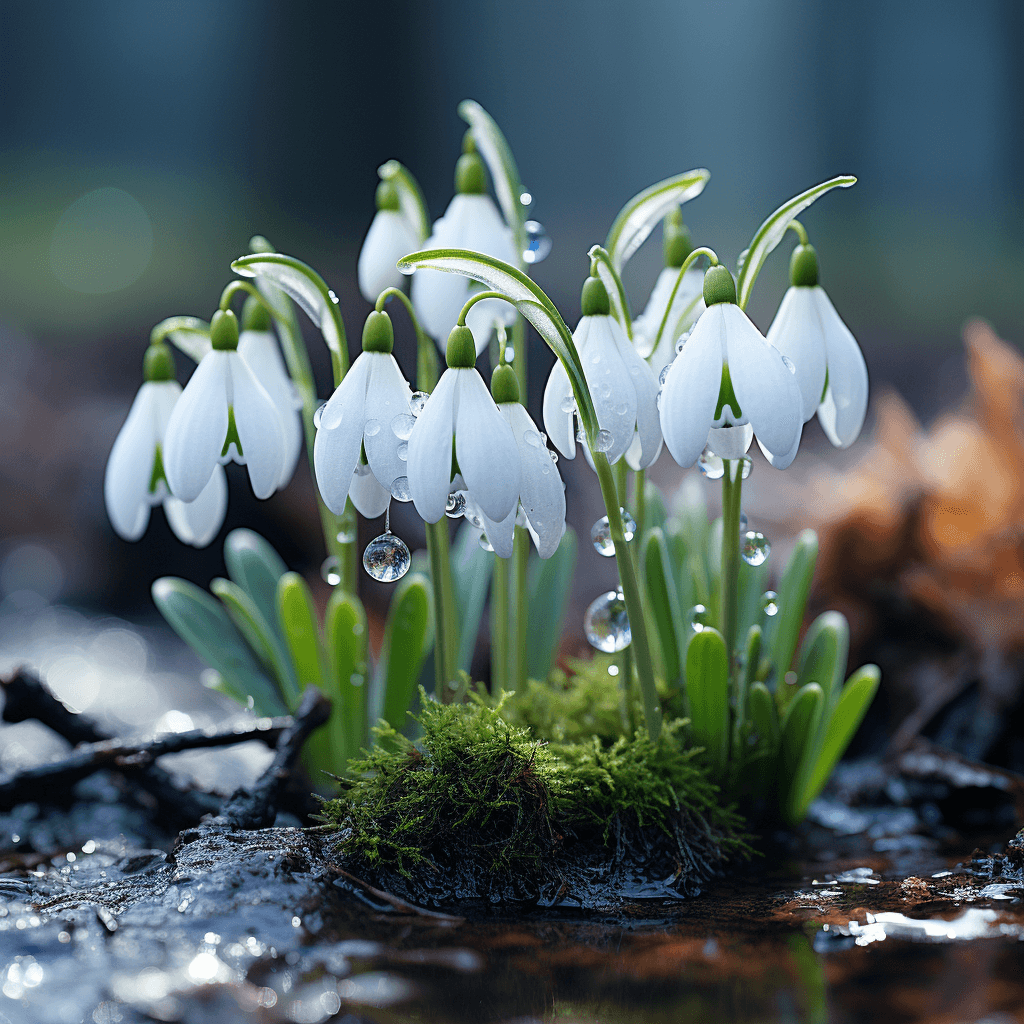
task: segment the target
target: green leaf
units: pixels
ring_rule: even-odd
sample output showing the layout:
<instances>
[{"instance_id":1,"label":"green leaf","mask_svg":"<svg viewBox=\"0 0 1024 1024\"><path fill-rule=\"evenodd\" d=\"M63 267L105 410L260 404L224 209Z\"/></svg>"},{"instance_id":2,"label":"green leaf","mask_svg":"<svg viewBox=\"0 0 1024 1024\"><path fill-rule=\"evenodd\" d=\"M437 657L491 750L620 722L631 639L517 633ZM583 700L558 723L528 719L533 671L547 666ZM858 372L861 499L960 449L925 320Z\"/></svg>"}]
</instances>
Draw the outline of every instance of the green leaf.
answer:
<instances>
[{"instance_id":1,"label":"green leaf","mask_svg":"<svg viewBox=\"0 0 1024 1024\"><path fill-rule=\"evenodd\" d=\"M466 524L457 533L451 552L451 569L460 622L458 667L464 671L469 672L475 648L481 619L488 591L494 563L493 558L479 546L476 532Z\"/></svg>"},{"instance_id":2,"label":"green leaf","mask_svg":"<svg viewBox=\"0 0 1024 1024\"><path fill-rule=\"evenodd\" d=\"M250 647L273 674L279 691L289 709L297 707L299 699L299 692L290 657L282 642L278 631L268 623L251 597L240 587L229 580L216 577L210 584L211 592L220 600L231 619Z\"/></svg>"},{"instance_id":3,"label":"green leaf","mask_svg":"<svg viewBox=\"0 0 1024 1024\"><path fill-rule=\"evenodd\" d=\"M758 623L761 618L763 603L762 599L768 582L769 559L758 566L753 566L741 560L739 568L738 585L739 595L737 629L737 636L745 636L752 626Z\"/></svg>"},{"instance_id":4,"label":"green leaf","mask_svg":"<svg viewBox=\"0 0 1024 1024\"><path fill-rule=\"evenodd\" d=\"M330 696L335 700L329 725L331 748L339 773L349 758L355 757L368 741L367 703L369 686L368 673L368 631L365 610L357 597L336 589L329 600L325 612L325 642L333 677Z\"/></svg>"},{"instance_id":5,"label":"green leaf","mask_svg":"<svg viewBox=\"0 0 1024 1024\"><path fill-rule=\"evenodd\" d=\"M615 269L620 272L624 265L646 239L657 224L674 206L687 202L700 194L709 180L710 174L706 169L699 168L666 179L648 187L629 200L616 217L609 231L604 247L610 255Z\"/></svg>"},{"instance_id":6,"label":"green leaf","mask_svg":"<svg viewBox=\"0 0 1024 1024\"><path fill-rule=\"evenodd\" d=\"M280 253L258 253L240 257L231 264L231 269L242 277L266 279L281 289L300 306L320 331L331 353L336 383L348 369L348 354L345 330L340 311L338 298L314 269L296 258Z\"/></svg>"},{"instance_id":7,"label":"green leaf","mask_svg":"<svg viewBox=\"0 0 1024 1024\"><path fill-rule=\"evenodd\" d=\"M677 593L677 601L683 626L688 627L687 618L689 611L697 602L695 585L690 568L690 558L686 538L683 533L683 528L677 519L671 518L666 521L664 530Z\"/></svg>"},{"instance_id":8,"label":"green leaf","mask_svg":"<svg viewBox=\"0 0 1024 1024\"><path fill-rule=\"evenodd\" d=\"M759 625L753 624L748 628L744 654L744 661L740 677L741 687L740 691L737 695L737 705L741 708L746 707L747 696L751 687L754 683L759 662L762 643L762 632Z\"/></svg>"},{"instance_id":9,"label":"green leaf","mask_svg":"<svg viewBox=\"0 0 1024 1024\"><path fill-rule=\"evenodd\" d=\"M155 326L150 334L152 338L161 337L169 341L182 352L197 363L211 350L209 323L199 318L190 316L173 316L162 321Z\"/></svg>"},{"instance_id":10,"label":"green leaf","mask_svg":"<svg viewBox=\"0 0 1024 1024\"><path fill-rule=\"evenodd\" d=\"M420 241L424 241L431 234L431 225L425 199L417 181L410 171L397 160L392 159L378 167L378 175L382 181L387 181L394 185L398 194L401 211L416 231Z\"/></svg>"},{"instance_id":11,"label":"green leaf","mask_svg":"<svg viewBox=\"0 0 1024 1024\"><path fill-rule=\"evenodd\" d=\"M657 527L665 531L667 520L667 513L663 494L660 488L650 480L645 480L644 497L645 517L644 528L649 529Z\"/></svg>"},{"instance_id":12,"label":"green leaf","mask_svg":"<svg viewBox=\"0 0 1024 1024\"><path fill-rule=\"evenodd\" d=\"M801 787L801 771L805 757L809 762L814 756L813 746L822 711L823 693L818 683L809 683L797 691L784 712L781 728L782 777L780 783L780 808L787 823L794 824L801 819L797 811Z\"/></svg>"},{"instance_id":13,"label":"green leaf","mask_svg":"<svg viewBox=\"0 0 1024 1024\"><path fill-rule=\"evenodd\" d=\"M818 550L817 536L813 530L804 530L799 536L784 572L778 593L778 611L775 617L775 628L772 643L772 660L775 668L776 684L781 687L785 674L791 666L805 612Z\"/></svg>"},{"instance_id":14,"label":"green leaf","mask_svg":"<svg viewBox=\"0 0 1024 1024\"><path fill-rule=\"evenodd\" d=\"M755 682L750 685L748 695L748 707L750 719L762 742L770 749L774 749L780 739L780 728L775 703L766 686L761 682Z\"/></svg>"},{"instance_id":15,"label":"green leaf","mask_svg":"<svg viewBox=\"0 0 1024 1024\"><path fill-rule=\"evenodd\" d=\"M762 224L753 237L737 279L737 302L741 309L745 308L749 300L755 281L769 253L780 243L792 221L821 196L835 187L849 187L857 182L855 176L839 176L817 185L794 197L775 210Z\"/></svg>"},{"instance_id":16,"label":"green leaf","mask_svg":"<svg viewBox=\"0 0 1024 1024\"><path fill-rule=\"evenodd\" d=\"M671 684L682 678L684 666L683 658L684 630L665 538L661 529L656 527L645 534L641 551L642 576L660 650L662 665L666 679Z\"/></svg>"},{"instance_id":17,"label":"green leaf","mask_svg":"<svg viewBox=\"0 0 1024 1024\"><path fill-rule=\"evenodd\" d=\"M278 581L287 571L287 566L270 544L258 534L249 529L235 529L226 536L224 547L224 557L229 575L233 582L248 594L263 618L273 629L283 646L284 634L279 622L277 608L277 593Z\"/></svg>"},{"instance_id":18,"label":"green leaf","mask_svg":"<svg viewBox=\"0 0 1024 1024\"><path fill-rule=\"evenodd\" d=\"M493 119L480 104L472 100L465 100L459 104L458 113L470 126L477 148L489 169L497 198L507 223L518 236L521 232L524 219L524 210L520 200L522 188L519 172L509 144Z\"/></svg>"},{"instance_id":19,"label":"green leaf","mask_svg":"<svg viewBox=\"0 0 1024 1024\"><path fill-rule=\"evenodd\" d=\"M528 575L528 636L527 669L528 677L537 680L546 680L554 664L561 638L563 626L577 560L578 545L575 531L568 526L554 553L546 560L533 555Z\"/></svg>"},{"instance_id":20,"label":"green leaf","mask_svg":"<svg viewBox=\"0 0 1024 1024\"><path fill-rule=\"evenodd\" d=\"M223 677L233 696L240 695L243 704L251 697L255 712L262 717L283 714L286 709L273 683L261 669L255 657L219 602L206 592L188 581L171 577L156 579L152 586L152 595L155 605L177 634L205 661Z\"/></svg>"},{"instance_id":21,"label":"green leaf","mask_svg":"<svg viewBox=\"0 0 1024 1024\"><path fill-rule=\"evenodd\" d=\"M379 715L400 732L406 724L406 715L416 692L416 686L425 660L433 645L433 629L429 581L423 574L409 573L396 588L387 616L379 661L374 682L374 703L380 707Z\"/></svg>"},{"instance_id":22,"label":"green leaf","mask_svg":"<svg viewBox=\"0 0 1024 1024\"><path fill-rule=\"evenodd\" d=\"M597 271L597 275L604 285L609 298L612 315L624 329L629 338L633 339L632 316L624 287L618 272L612 263L609 253L601 246L595 245L588 252L592 265Z\"/></svg>"},{"instance_id":23,"label":"green leaf","mask_svg":"<svg viewBox=\"0 0 1024 1024\"><path fill-rule=\"evenodd\" d=\"M724 640L717 630L706 628L694 635L689 644L686 661L686 685L694 744L705 748L710 762L718 775L724 772L728 756L728 722L729 710L728 687L728 661Z\"/></svg>"},{"instance_id":24,"label":"green leaf","mask_svg":"<svg viewBox=\"0 0 1024 1024\"><path fill-rule=\"evenodd\" d=\"M277 602L278 616L292 660L300 691L311 685L326 690L326 654L321 643L319 626L311 591L302 576L294 572L286 572L279 580L277 590Z\"/></svg>"},{"instance_id":25,"label":"green leaf","mask_svg":"<svg viewBox=\"0 0 1024 1024\"><path fill-rule=\"evenodd\" d=\"M849 629L847 621L840 612L828 611L818 617L808 629L801 647L797 671L799 685L814 681L821 685L824 695L824 706L827 714L839 699L842 683L846 673L849 644Z\"/></svg>"}]
</instances>

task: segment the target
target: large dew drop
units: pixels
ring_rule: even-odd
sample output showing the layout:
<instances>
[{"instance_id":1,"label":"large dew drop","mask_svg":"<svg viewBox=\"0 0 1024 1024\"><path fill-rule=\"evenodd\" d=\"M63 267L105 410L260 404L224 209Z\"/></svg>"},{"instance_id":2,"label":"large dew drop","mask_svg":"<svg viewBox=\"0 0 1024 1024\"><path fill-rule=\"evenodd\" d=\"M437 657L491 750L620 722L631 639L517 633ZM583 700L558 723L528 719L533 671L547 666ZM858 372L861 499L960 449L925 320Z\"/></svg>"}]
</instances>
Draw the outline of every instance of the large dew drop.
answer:
<instances>
[{"instance_id":1,"label":"large dew drop","mask_svg":"<svg viewBox=\"0 0 1024 1024\"><path fill-rule=\"evenodd\" d=\"M335 556L328 556L321 565L321 576L326 583L331 586L336 586L341 582L340 565L339 559Z\"/></svg>"},{"instance_id":2,"label":"large dew drop","mask_svg":"<svg viewBox=\"0 0 1024 1024\"><path fill-rule=\"evenodd\" d=\"M313 414L313 422L314 428L319 429L321 424L321 421L324 409L327 403L326 401L322 401L317 406Z\"/></svg>"},{"instance_id":3,"label":"large dew drop","mask_svg":"<svg viewBox=\"0 0 1024 1024\"><path fill-rule=\"evenodd\" d=\"M606 653L614 653L625 649L631 642L631 632L623 592L619 590L604 593L591 603L584 616L584 629L588 642L596 649Z\"/></svg>"},{"instance_id":4,"label":"large dew drop","mask_svg":"<svg viewBox=\"0 0 1024 1024\"><path fill-rule=\"evenodd\" d=\"M595 452L607 452L612 448L614 441L613 436L609 430L601 429L596 436L593 447Z\"/></svg>"},{"instance_id":5,"label":"large dew drop","mask_svg":"<svg viewBox=\"0 0 1024 1024\"><path fill-rule=\"evenodd\" d=\"M412 394L410 402L410 410L413 417L417 417L421 412L426 403L429 398L429 394L422 391L417 391Z\"/></svg>"},{"instance_id":6,"label":"large dew drop","mask_svg":"<svg viewBox=\"0 0 1024 1024\"><path fill-rule=\"evenodd\" d=\"M403 502L408 502L412 500L411 492L407 476L400 476L393 481L391 487L391 494L394 499Z\"/></svg>"},{"instance_id":7,"label":"large dew drop","mask_svg":"<svg viewBox=\"0 0 1024 1024\"><path fill-rule=\"evenodd\" d=\"M528 264L535 264L544 260L550 252L552 247L551 240L542 224L534 220L527 220L524 226L526 233L526 244L522 254L524 262Z\"/></svg>"},{"instance_id":8,"label":"large dew drop","mask_svg":"<svg viewBox=\"0 0 1024 1024\"><path fill-rule=\"evenodd\" d=\"M610 557L614 555L614 545L612 539L609 518L605 516L594 523L591 530L591 537L595 550L604 557ZM620 507L620 514L622 519L624 539L628 542L632 540L636 531L636 523L633 517L624 509Z\"/></svg>"},{"instance_id":9,"label":"large dew drop","mask_svg":"<svg viewBox=\"0 0 1024 1024\"><path fill-rule=\"evenodd\" d=\"M722 459L707 448L706 447L697 460L697 465L701 473L709 480L717 480L722 478L724 474L724 464Z\"/></svg>"},{"instance_id":10,"label":"large dew drop","mask_svg":"<svg viewBox=\"0 0 1024 1024\"><path fill-rule=\"evenodd\" d=\"M761 532L749 531L742 536L741 554L744 561L753 566L758 566L764 563L770 554L771 548L770 542Z\"/></svg>"},{"instance_id":11,"label":"large dew drop","mask_svg":"<svg viewBox=\"0 0 1024 1024\"><path fill-rule=\"evenodd\" d=\"M462 517L466 511L466 501L464 493L460 491L449 494L446 503L446 515L450 518L456 519Z\"/></svg>"},{"instance_id":12,"label":"large dew drop","mask_svg":"<svg viewBox=\"0 0 1024 1024\"><path fill-rule=\"evenodd\" d=\"M395 436L400 440L404 441L409 439L416 421L414 416L408 413L404 413L394 417L391 423L391 428Z\"/></svg>"},{"instance_id":13,"label":"large dew drop","mask_svg":"<svg viewBox=\"0 0 1024 1024\"><path fill-rule=\"evenodd\" d=\"M371 540L365 550L363 556L363 565L366 572L373 578L382 582L393 582L403 577L410 570L411 558L407 545L399 538L389 531Z\"/></svg>"}]
</instances>

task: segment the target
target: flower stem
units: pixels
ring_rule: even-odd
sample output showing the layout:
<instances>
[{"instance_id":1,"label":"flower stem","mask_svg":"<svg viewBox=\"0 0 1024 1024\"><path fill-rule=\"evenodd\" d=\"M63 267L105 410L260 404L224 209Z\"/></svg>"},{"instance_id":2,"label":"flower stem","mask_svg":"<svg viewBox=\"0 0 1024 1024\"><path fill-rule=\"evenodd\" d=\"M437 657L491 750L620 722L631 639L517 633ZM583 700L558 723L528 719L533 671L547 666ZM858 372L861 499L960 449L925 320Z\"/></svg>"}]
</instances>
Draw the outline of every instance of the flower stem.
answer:
<instances>
[{"instance_id":1,"label":"flower stem","mask_svg":"<svg viewBox=\"0 0 1024 1024\"><path fill-rule=\"evenodd\" d=\"M498 698L509 688L510 668L510 615L509 560L495 556L492 578L491 603L491 664L492 696Z\"/></svg>"},{"instance_id":2,"label":"flower stem","mask_svg":"<svg viewBox=\"0 0 1024 1024\"><path fill-rule=\"evenodd\" d=\"M706 247L700 247L693 250L685 259L679 270L679 272L652 346L652 352L657 349L663 334L666 328L669 314L672 309L679 288L689 267L701 256L707 256L710 266L717 266L719 261L716 252Z\"/></svg>"},{"instance_id":3,"label":"flower stem","mask_svg":"<svg viewBox=\"0 0 1024 1024\"><path fill-rule=\"evenodd\" d=\"M638 542L642 540L645 527L646 511L646 470L639 470L633 474L634 484L634 519L636 523L636 537Z\"/></svg>"},{"instance_id":4,"label":"flower stem","mask_svg":"<svg viewBox=\"0 0 1024 1024\"><path fill-rule=\"evenodd\" d=\"M513 638L510 683L511 687L521 693L525 690L528 672L528 615L527 584L530 537L528 531L517 525L515 529L511 573Z\"/></svg>"},{"instance_id":5,"label":"flower stem","mask_svg":"<svg viewBox=\"0 0 1024 1024\"><path fill-rule=\"evenodd\" d=\"M740 542L739 530L742 480L741 476L742 462L738 460L723 460L722 494L723 524L721 562L721 604L719 620L729 659L731 677L736 658L739 587Z\"/></svg>"},{"instance_id":6,"label":"flower stem","mask_svg":"<svg viewBox=\"0 0 1024 1024\"><path fill-rule=\"evenodd\" d=\"M809 239L806 231L802 224L797 220L794 219L787 225L788 229L793 231L798 237L800 245L809 245Z\"/></svg>"}]
</instances>

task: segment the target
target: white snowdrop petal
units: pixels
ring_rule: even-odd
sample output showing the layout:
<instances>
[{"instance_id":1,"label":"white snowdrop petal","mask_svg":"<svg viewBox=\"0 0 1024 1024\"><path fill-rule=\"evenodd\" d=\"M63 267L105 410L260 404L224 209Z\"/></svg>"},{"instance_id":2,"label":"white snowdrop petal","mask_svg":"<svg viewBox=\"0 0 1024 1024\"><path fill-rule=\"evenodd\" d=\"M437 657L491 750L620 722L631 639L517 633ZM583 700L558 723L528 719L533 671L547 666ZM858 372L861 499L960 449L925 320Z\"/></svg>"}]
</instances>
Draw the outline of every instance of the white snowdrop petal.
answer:
<instances>
[{"instance_id":1,"label":"white snowdrop petal","mask_svg":"<svg viewBox=\"0 0 1024 1024\"><path fill-rule=\"evenodd\" d=\"M632 470L639 471L642 467L641 460L644 456L639 434L635 432L631 443L624 456L627 463ZM663 445L663 438L660 432L660 416L659 419L659 437L658 444L653 457L647 465L653 464L660 455Z\"/></svg>"},{"instance_id":2,"label":"white snowdrop petal","mask_svg":"<svg viewBox=\"0 0 1024 1024\"><path fill-rule=\"evenodd\" d=\"M521 466L520 503L527 517L540 558L548 558L555 552L564 529L566 510L565 493L559 472L546 446L529 443L526 439L527 432L540 433L527 411L520 403L507 403L499 407L511 428L517 444Z\"/></svg>"},{"instance_id":3,"label":"white snowdrop petal","mask_svg":"<svg viewBox=\"0 0 1024 1024\"><path fill-rule=\"evenodd\" d=\"M583 316L574 336L585 335L582 345L577 342L584 371L592 395L600 429L609 431L612 436L612 446L604 453L612 464L621 457L630 445L637 420L637 393L621 355L616 333L623 334L623 344L628 345L621 327L610 315Z\"/></svg>"},{"instance_id":4,"label":"white snowdrop petal","mask_svg":"<svg viewBox=\"0 0 1024 1024\"><path fill-rule=\"evenodd\" d=\"M451 329L455 326L460 312L469 296L469 279L461 275L426 269L415 271L411 287L411 296L415 311L424 331L434 338L443 353ZM438 247L437 239L433 237L423 244L425 248Z\"/></svg>"},{"instance_id":5,"label":"white snowdrop petal","mask_svg":"<svg viewBox=\"0 0 1024 1024\"><path fill-rule=\"evenodd\" d=\"M365 416L366 383L371 365L364 352L354 362L324 409L314 443L314 469L318 487L325 504L336 516L343 513L353 473L359 460L362 445ZM325 427L326 413L334 402L333 427Z\"/></svg>"},{"instance_id":6,"label":"white snowdrop petal","mask_svg":"<svg viewBox=\"0 0 1024 1024\"><path fill-rule=\"evenodd\" d=\"M451 478L456 388L458 371L449 368L442 375L436 387L417 418L409 439L407 476L415 508L426 523L438 522L445 514Z\"/></svg>"},{"instance_id":7,"label":"white snowdrop petal","mask_svg":"<svg viewBox=\"0 0 1024 1024\"><path fill-rule=\"evenodd\" d=\"M210 544L220 530L225 517L228 500L228 489L224 468L218 464L204 489L193 502L185 503L169 494L164 500L164 509L169 525L179 540L196 548L203 548Z\"/></svg>"},{"instance_id":8,"label":"white snowdrop petal","mask_svg":"<svg viewBox=\"0 0 1024 1024\"><path fill-rule=\"evenodd\" d=\"M165 474L172 494L186 503L195 500L209 481L218 462L227 434L228 424L229 352L212 350L202 358L174 408L167 426L163 452Z\"/></svg>"},{"instance_id":9,"label":"white snowdrop petal","mask_svg":"<svg viewBox=\"0 0 1024 1024\"><path fill-rule=\"evenodd\" d=\"M768 450L778 455L785 455L799 439L803 424L800 391L795 377L787 368L780 353L768 343L742 310L734 303L722 303L726 334L726 347L729 370L734 392L741 407L743 418L751 424L757 437Z\"/></svg>"},{"instance_id":10,"label":"white snowdrop petal","mask_svg":"<svg viewBox=\"0 0 1024 1024\"><path fill-rule=\"evenodd\" d=\"M344 423L348 429L363 431L363 411L369 374L372 363L367 357L371 353L360 353L351 365L341 382L323 408L320 418L318 430L332 430Z\"/></svg>"},{"instance_id":11,"label":"white snowdrop petal","mask_svg":"<svg viewBox=\"0 0 1024 1024\"><path fill-rule=\"evenodd\" d=\"M140 387L108 457L104 480L104 496L108 516L116 533L125 540L138 540L145 531L150 513L149 487L152 476L158 440L157 383L147 382Z\"/></svg>"},{"instance_id":12,"label":"white snowdrop petal","mask_svg":"<svg viewBox=\"0 0 1024 1024\"><path fill-rule=\"evenodd\" d=\"M803 424L801 423L795 438L790 447L787 451L779 454L775 454L766 447L758 437L758 444L767 461L775 468L782 470L787 468L794 460L798 451L802 432Z\"/></svg>"},{"instance_id":13,"label":"white snowdrop petal","mask_svg":"<svg viewBox=\"0 0 1024 1024\"><path fill-rule=\"evenodd\" d=\"M708 436L708 446L713 453L724 459L739 459L747 452L753 439L753 427L747 423L740 426L729 426L710 429Z\"/></svg>"},{"instance_id":14,"label":"white snowdrop petal","mask_svg":"<svg viewBox=\"0 0 1024 1024\"><path fill-rule=\"evenodd\" d=\"M640 450L635 469L645 469L654 462L661 450L662 438L659 412L657 406L657 395L660 387L657 377L646 361L642 359L630 342L623 331L613 332L620 357L628 375L628 385L632 387L635 397L635 432L631 434L627 449L631 447L635 438L639 436ZM620 393L625 391L627 382L623 380ZM621 400L617 410L622 408Z\"/></svg>"},{"instance_id":15,"label":"white snowdrop petal","mask_svg":"<svg viewBox=\"0 0 1024 1024\"><path fill-rule=\"evenodd\" d=\"M575 437L573 429L574 412L567 411L562 407L574 398L572 388L567 374L560 361L556 359L546 384L542 404L542 416L545 429L552 443L561 454L569 459L575 458L576 450Z\"/></svg>"},{"instance_id":16,"label":"white snowdrop petal","mask_svg":"<svg viewBox=\"0 0 1024 1024\"><path fill-rule=\"evenodd\" d=\"M825 382L826 360L824 335L814 295L816 288L794 286L787 290L766 336L767 341L792 361L795 368L795 374L802 398L802 417L805 422L813 417L821 397Z\"/></svg>"},{"instance_id":17,"label":"white snowdrop petal","mask_svg":"<svg viewBox=\"0 0 1024 1024\"><path fill-rule=\"evenodd\" d=\"M716 304L704 313L696 324L686 345L671 365L663 387L660 411L661 426L665 442L674 460L685 468L694 464L704 447L712 424L721 386L723 362L725 324L721 312L721 304Z\"/></svg>"},{"instance_id":18,"label":"white snowdrop petal","mask_svg":"<svg viewBox=\"0 0 1024 1024\"><path fill-rule=\"evenodd\" d=\"M834 307L824 290L817 286L813 291L824 334L828 373L828 388L819 410L819 420L830 441L839 448L849 446L859 435L865 417L868 399L868 376L866 364L858 344Z\"/></svg>"},{"instance_id":19,"label":"white snowdrop petal","mask_svg":"<svg viewBox=\"0 0 1024 1024\"><path fill-rule=\"evenodd\" d=\"M651 356L655 338L663 319L679 274L678 268L666 267L660 273L644 311L634 324L634 337L639 354L645 358ZM698 295L702 295L703 281L703 271L691 266L684 275L677 291L666 324L665 335L658 347L660 351L668 346L670 353L674 354L674 340L678 337L680 324L687 309ZM691 314L687 319L693 321L697 317ZM639 335L637 329L638 321L640 325ZM667 365L669 358L661 366ZM658 366L655 373L661 372Z\"/></svg>"},{"instance_id":20,"label":"white snowdrop petal","mask_svg":"<svg viewBox=\"0 0 1024 1024\"><path fill-rule=\"evenodd\" d=\"M458 374L455 419L456 454L459 466L470 493L481 510L494 521L501 521L514 509L519 498L521 480L518 448L510 426L498 410L485 383L475 369L468 368L451 371Z\"/></svg>"},{"instance_id":21,"label":"white snowdrop petal","mask_svg":"<svg viewBox=\"0 0 1024 1024\"><path fill-rule=\"evenodd\" d=\"M483 510L476 506L484 526L484 532L495 553L502 558L507 559L512 556L514 544L514 532L518 507L518 502L511 512L503 519L499 521L492 520Z\"/></svg>"},{"instance_id":22,"label":"white snowdrop petal","mask_svg":"<svg viewBox=\"0 0 1024 1024\"><path fill-rule=\"evenodd\" d=\"M384 514L388 507L392 496L389 488L384 488L372 472L361 473L356 470L352 476L349 492L352 502L358 512L367 519L372 519Z\"/></svg>"},{"instance_id":23,"label":"white snowdrop petal","mask_svg":"<svg viewBox=\"0 0 1024 1024\"><path fill-rule=\"evenodd\" d=\"M391 427L396 417L410 414L411 391L391 353L366 352L362 354L371 365L366 388L365 421L376 420L380 427L372 433L365 432L363 441L369 465L378 482L390 492L393 481L399 477L407 475L407 462L399 458L398 449L402 441Z\"/></svg>"},{"instance_id":24,"label":"white snowdrop petal","mask_svg":"<svg viewBox=\"0 0 1024 1024\"><path fill-rule=\"evenodd\" d=\"M359 289L366 301L373 304L384 290L390 287L401 288L405 278L398 270L396 264L401 257L417 251L422 247L416 232L402 213L395 210L379 210L375 215L360 251L357 267Z\"/></svg>"},{"instance_id":25,"label":"white snowdrop petal","mask_svg":"<svg viewBox=\"0 0 1024 1024\"><path fill-rule=\"evenodd\" d=\"M285 459L284 436L277 407L244 359L237 353L229 353L235 422L251 484L256 498L268 498L277 488L281 478Z\"/></svg>"}]
</instances>

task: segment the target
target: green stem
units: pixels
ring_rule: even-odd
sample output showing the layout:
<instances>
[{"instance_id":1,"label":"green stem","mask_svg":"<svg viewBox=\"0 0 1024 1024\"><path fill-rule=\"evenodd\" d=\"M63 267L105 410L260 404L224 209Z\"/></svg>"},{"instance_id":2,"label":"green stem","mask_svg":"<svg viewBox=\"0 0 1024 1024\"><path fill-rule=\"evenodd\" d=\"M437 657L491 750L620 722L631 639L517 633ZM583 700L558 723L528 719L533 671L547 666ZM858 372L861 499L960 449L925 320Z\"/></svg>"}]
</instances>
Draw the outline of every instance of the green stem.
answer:
<instances>
[{"instance_id":1,"label":"green stem","mask_svg":"<svg viewBox=\"0 0 1024 1024\"><path fill-rule=\"evenodd\" d=\"M640 470L634 473L634 519L636 523L636 537L638 544L642 541L645 527L646 511L646 470Z\"/></svg>"},{"instance_id":2,"label":"green stem","mask_svg":"<svg viewBox=\"0 0 1024 1024\"><path fill-rule=\"evenodd\" d=\"M802 224L797 220L793 219L787 226L787 228L797 234L800 244L805 246L809 244L809 240L808 235Z\"/></svg>"},{"instance_id":3,"label":"green stem","mask_svg":"<svg viewBox=\"0 0 1024 1024\"><path fill-rule=\"evenodd\" d=\"M510 614L509 561L495 555L492 579L491 602L491 665L492 695L497 699L509 688L510 674Z\"/></svg>"},{"instance_id":4,"label":"green stem","mask_svg":"<svg viewBox=\"0 0 1024 1024\"><path fill-rule=\"evenodd\" d=\"M739 591L740 542L739 529L742 481L741 474L742 463L738 460L723 460L724 472L722 479L722 507L723 523L721 565L721 604L719 620L729 659L731 676L733 667L737 662L737 634Z\"/></svg>"},{"instance_id":5,"label":"green stem","mask_svg":"<svg viewBox=\"0 0 1024 1024\"><path fill-rule=\"evenodd\" d=\"M512 610L512 629L513 645L511 653L511 670L510 677L511 687L520 693L525 691L528 672L528 619L527 582L530 539L528 531L517 525L515 529L511 572Z\"/></svg>"},{"instance_id":6,"label":"green stem","mask_svg":"<svg viewBox=\"0 0 1024 1024\"><path fill-rule=\"evenodd\" d=\"M700 247L693 250L685 259L679 270L679 272L652 346L652 352L656 350L666 327L669 314L673 307L676 295L686 272L696 259L702 256L707 256L710 266L717 266L719 262L717 255L714 251L706 247Z\"/></svg>"},{"instance_id":7,"label":"green stem","mask_svg":"<svg viewBox=\"0 0 1024 1024\"><path fill-rule=\"evenodd\" d=\"M465 326L466 317L474 305L478 302L487 299L499 299L508 303L514 306L514 302L508 296L501 292L489 290L473 293L463 306L457 321L457 326Z\"/></svg>"},{"instance_id":8,"label":"green stem","mask_svg":"<svg viewBox=\"0 0 1024 1024\"><path fill-rule=\"evenodd\" d=\"M239 292L244 292L257 299L271 317L280 319L281 314L253 284L248 281L235 279L228 283L223 290L219 303L219 309L223 311L228 309L235 295Z\"/></svg>"}]
</instances>

